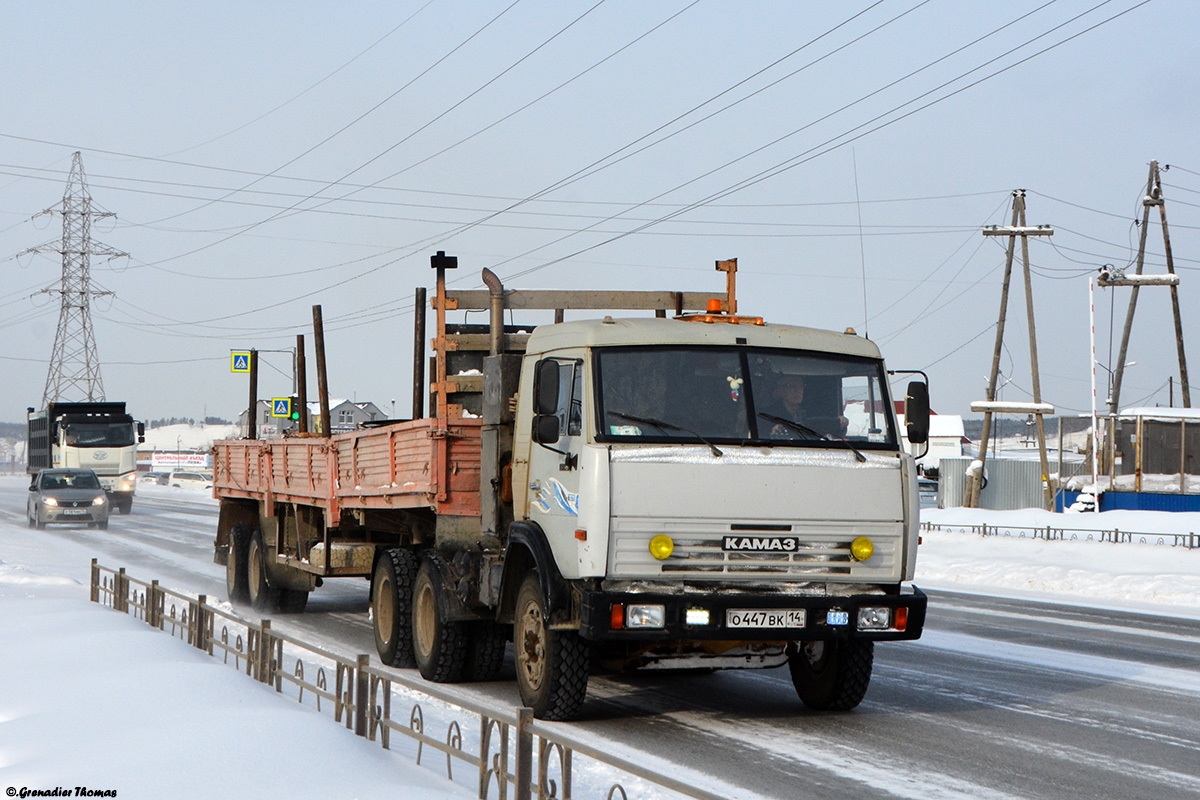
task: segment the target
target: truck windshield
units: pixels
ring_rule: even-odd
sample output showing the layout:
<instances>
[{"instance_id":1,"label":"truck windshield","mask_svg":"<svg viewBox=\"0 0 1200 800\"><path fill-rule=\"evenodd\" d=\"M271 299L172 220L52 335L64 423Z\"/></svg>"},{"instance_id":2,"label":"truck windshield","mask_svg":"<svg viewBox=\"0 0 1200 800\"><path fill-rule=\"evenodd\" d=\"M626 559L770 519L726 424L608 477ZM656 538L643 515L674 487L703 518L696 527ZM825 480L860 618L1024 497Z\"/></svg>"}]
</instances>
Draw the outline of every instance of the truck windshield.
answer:
<instances>
[{"instance_id":1,"label":"truck windshield","mask_svg":"<svg viewBox=\"0 0 1200 800\"><path fill-rule=\"evenodd\" d=\"M897 441L882 362L875 359L807 351L760 348L729 348L705 346L601 347L595 354L599 427L597 437L599 441L710 442L737 444L895 450Z\"/></svg>"},{"instance_id":2,"label":"truck windshield","mask_svg":"<svg viewBox=\"0 0 1200 800\"><path fill-rule=\"evenodd\" d=\"M134 444L133 425L127 423L72 423L63 425L64 443L69 446L86 448L91 447L126 447Z\"/></svg>"}]
</instances>

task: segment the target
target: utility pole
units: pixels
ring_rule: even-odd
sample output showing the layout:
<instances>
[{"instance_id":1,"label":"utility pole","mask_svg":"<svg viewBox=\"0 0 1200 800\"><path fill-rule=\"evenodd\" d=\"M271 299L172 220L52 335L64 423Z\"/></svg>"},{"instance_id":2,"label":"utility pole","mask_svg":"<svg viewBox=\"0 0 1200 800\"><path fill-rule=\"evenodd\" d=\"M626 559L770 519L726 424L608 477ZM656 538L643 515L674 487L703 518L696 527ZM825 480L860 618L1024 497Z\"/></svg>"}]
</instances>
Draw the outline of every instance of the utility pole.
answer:
<instances>
[{"instance_id":1,"label":"utility pole","mask_svg":"<svg viewBox=\"0 0 1200 800\"><path fill-rule=\"evenodd\" d=\"M1139 290L1142 286L1170 285L1180 373L1181 396L1184 408L1190 408L1190 390L1186 364L1178 291L1178 277L1174 272L1173 257L1159 172L1158 161L1151 161L1146 192L1142 200L1143 210L1135 276L1127 276L1121 271L1105 269L1101 271L1099 283L1101 287L1132 286L1129 306L1123 330L1117 365L1114 371L1113 387L1109 401L1110 421L1119 413L1119 401L1126 358ZM1168 274L1159 276L1143 275L1147 235L1151 207L1157 207L1159 211Z\"/></svg>"},{"instance_id":2,"label":"utility pole","mask_svg":"<svg viewBox=\"0 0 1200 800\"><path fill-rule=\"evenodd\" d=\"M987 401L972 403L972 411L984 411L984 421L979 454L980 468L972 471L968 479L964 506L971 508L978 507L983 484L987 452L994 413L1012 413L1031 414L1035 418L1043 483L1045 508L1051 508L1054 497L1054 488L1049 478L1049 466L1045 443L1044 414L1054 414L1054 407L1042 402L1028 248L1028 236L1051 236L1054 230L1049 226L1027 227L1025 209L1025 190L1014 190L1011 222L1010 226L990 226L982 231L984 236L1005 236L1009 238L1007 249L996 338L988 386ZM1034 403L1004 403L996 401L996 388L1002 351L1013 262L1018 238L1021 243L1029 341L1033 397Z\"/></svg>"},{"instance_id":3,"label":"utility pole","mask_svg":"<svg viewBox=\"0 0 1200 800\"><path fill-rule=\"evenodd\" d=\"M92 241L91 230L94 219L115 216L110 213L93 211L80 154L77 150L74 154L68 183L59 212L63 218L62 241L29 249L25 252L58 252L62 258L62 276L58 287L42 290L48 294L59 294L61 299L60 316L44 391L43 404L59 401L103 401L104 392L90 314L90 299L113 292L92 290L90 282L90 257L96 255L113 258L129 255ZM56 213L52 207L41 213Z\"/></svg>"}]
</instances>

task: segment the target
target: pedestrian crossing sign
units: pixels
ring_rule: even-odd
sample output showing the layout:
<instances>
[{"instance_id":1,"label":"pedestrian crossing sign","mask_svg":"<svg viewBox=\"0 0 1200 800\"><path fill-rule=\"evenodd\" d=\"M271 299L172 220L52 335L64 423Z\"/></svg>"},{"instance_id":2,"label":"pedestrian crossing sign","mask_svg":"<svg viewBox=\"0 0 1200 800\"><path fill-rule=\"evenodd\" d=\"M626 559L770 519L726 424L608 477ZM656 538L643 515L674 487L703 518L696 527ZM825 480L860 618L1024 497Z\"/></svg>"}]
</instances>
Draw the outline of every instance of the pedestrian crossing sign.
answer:
<instances>
[{"instance_id":1,"label":"pedestrian crossing sign","mask_svg":"<svg viewBox=\"0 0 1200 800\"><path fill-rule=\"evenodd\" d=\"M291 397L285 397L283 398L272 398L272 408L271 417L291 418Z\"/></svg>"},{"instance_id":2,"label":"pedestrian crossing sign","mask_svg":"<svg viewBox=\"0 0 1200 800\"><path fill-rule=\"evenodd\" d=\"M250 363L251 353L248 351L234 351L231 356L231 372L236 373L250 373Z\"/></svg>"}]
</instances>

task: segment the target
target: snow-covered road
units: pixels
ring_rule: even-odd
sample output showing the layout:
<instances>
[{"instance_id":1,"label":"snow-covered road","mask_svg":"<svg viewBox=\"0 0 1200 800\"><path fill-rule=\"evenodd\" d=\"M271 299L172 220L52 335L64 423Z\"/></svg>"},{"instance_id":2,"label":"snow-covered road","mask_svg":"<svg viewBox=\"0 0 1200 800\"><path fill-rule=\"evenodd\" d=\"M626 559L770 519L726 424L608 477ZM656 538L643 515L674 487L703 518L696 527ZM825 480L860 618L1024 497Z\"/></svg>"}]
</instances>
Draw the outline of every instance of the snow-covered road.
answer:
<instances>
[{"instance_id":1,"label":"snow-covered road","mask_svg":"<svg viewBox=\"0 0 1200 800\"><path fill-rule=\"evenodd\" d=\"M672 767L672 775L732 797L981 798L1200 797L1200 623L1196 604L1175 603L1176 615L1094 609L1098 585L1115 584L1131 564L1146 588L1200 581L1200 552L1148 546L990 539L951 533L928 533L918 569L931 575L931 605L926 637L918 642L879 645L872 685L862 706L851 714L820 714L803 710L785 671L594 676L580 722L570 724L620 756ZM55 551L66 576L85 580L89 558L184 591L224 597L223 569L211 563L216 505L202 495L154 486L140 494L133 515L114 518L108 532L66 527L33 532L23 527L23 482L0 478L0 536ZM275 625L350 654L373 651L365 581L331 581L314 595L304 616L276 618ZM1074 606L1044 600L1055 593L1054 568L1088 572ZM516 690L510 680L454 688L465 696L516 705ZM986 576L1007 595L1020 594L1023 586L1043 599L998 599L972 583ZM249 724L231 727L230 738L257 736ZM1115 610L1127 606L1118 594L1098 604ZM304 795L305 777L295 773L293 789ZM5 725L0 720L0 755Z\"/></svg>"}]
</instances>

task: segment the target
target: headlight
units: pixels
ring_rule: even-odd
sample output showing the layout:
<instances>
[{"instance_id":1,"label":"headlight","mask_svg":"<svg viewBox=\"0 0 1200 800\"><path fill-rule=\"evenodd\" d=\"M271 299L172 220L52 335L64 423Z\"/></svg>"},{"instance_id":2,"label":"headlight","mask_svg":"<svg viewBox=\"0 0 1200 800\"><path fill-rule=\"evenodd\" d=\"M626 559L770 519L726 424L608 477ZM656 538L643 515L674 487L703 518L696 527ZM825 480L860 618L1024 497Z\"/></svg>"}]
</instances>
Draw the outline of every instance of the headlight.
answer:
<instances>
[{"instance_id":1,"label":"headlight","mask_svg":"<svg viewBox=\"0 0 1200 800\"><path fill-rule=\"evenodd\" d=\"M106 502L106 497L103 495L96 497L93 501L93 505L100 506L104 505Z\"/></svg>"},{"instance_id":2,"label":"headlight","mask_svg":"<svg viewBox=\"0 0 1200 800\"><path fill-rule=\"evenodd\" d=\"M665 606L654 604L639 605L629 604L626 611L626 627L630 629L647 629L656 628L660 629L665 627Z\"/></svg>"},{"instance_id":3,"label":"headlight","mask_svg":"<svg viewBox=\"0 0 1200 800\"><path fill-rule=\"evenodd\" d=\"M688 626L706 626L710 624L710 613L708 609L700 608L687 608L685 614L685 621Z\"/></svg>"},{"instance_id":4,"label":"headlight","mask_svg":"<svg viewBox=\"0 0 1200 800\"><path fill-rule=\"evenodd\" d=\"M858 610L858 622L857 626L859 630L883 630L891 627L891 609L886 607L865 607Z\"/></svg>"},{"instance_id":5,"label":"headlight","mask_svg":"<svg viewBox=\"0 0 1200 800\"><path fill-rule=\"evenodd\" d=\"M43 497L42 500L43 503L48 506L57 506L58 504L56 499L52 497Z\"/></svg>"}]
</instances>

